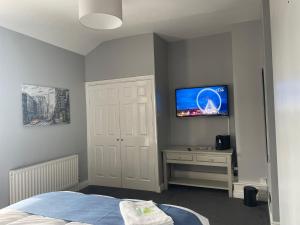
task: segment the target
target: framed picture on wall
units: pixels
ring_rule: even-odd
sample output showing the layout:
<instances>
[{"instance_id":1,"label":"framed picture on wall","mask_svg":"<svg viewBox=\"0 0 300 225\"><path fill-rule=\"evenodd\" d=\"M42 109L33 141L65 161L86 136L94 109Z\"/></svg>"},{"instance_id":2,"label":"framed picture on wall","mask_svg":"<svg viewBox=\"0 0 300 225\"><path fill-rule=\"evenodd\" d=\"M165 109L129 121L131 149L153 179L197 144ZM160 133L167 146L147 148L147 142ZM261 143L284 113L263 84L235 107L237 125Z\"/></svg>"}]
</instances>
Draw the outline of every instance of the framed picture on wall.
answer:
<instances>
[{"instance_id":1,"label":"framed picture on wall","mask_svg":"<svg viewBox=\"0 0 300 225\"><path fill-rule=\"evenodd\" d=\"M23 125L26 127L45 126L61 124L70 124L70 94L68 89L55 88L51 87L47 87L32 85L22 85L22 98L23 120Z\"/></svg>"}]
</instances>

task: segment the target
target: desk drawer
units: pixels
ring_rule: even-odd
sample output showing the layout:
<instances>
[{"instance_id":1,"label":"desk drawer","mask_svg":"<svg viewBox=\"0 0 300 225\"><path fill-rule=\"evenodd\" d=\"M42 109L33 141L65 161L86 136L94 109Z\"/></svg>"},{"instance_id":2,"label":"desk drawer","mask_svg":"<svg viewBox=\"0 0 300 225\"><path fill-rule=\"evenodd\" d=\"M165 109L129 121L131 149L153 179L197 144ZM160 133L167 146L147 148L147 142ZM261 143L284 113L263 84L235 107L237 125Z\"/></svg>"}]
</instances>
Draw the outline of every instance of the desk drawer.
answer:
<instances>
[{"instance_id":1,"label":"desk drawer","mask_svg":"<svg viewBox=\"0 0 300 225\"><path fill-rule=\"evenodd\" d=\"M196 160L199 162L214 163L221 163L226 164L227 162L226 157L222 156L218 156L204 155L197 155Z\"/></svg>"},{"instance_id":2,"label":"desk drawer","mask_svg":"<svg viewBox=\"0 0 300 225\"><path fill-rule=\"evenodd\" d=\"M193 156L192 154L178 153L167 153L166 155L168 160L172 160L187 161L193 161Z\"/></svg>"}]
</instances>

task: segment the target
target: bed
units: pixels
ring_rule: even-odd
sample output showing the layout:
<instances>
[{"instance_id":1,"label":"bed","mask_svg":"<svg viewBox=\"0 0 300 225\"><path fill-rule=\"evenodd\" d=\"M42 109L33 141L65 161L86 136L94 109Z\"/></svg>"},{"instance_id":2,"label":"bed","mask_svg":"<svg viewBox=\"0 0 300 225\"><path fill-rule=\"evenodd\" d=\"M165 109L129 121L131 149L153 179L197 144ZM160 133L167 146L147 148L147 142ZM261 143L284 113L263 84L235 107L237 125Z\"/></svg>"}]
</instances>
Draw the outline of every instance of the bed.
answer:
<instances>
[{"instance_id":1,"label":"bed","mask_svg":"<svg viewBox=\"0 0 300 225\"><path fill-rule=\"evenodd\" d=\"M39 224L56 225L125 225L119 210L119 202L122 200L108 196L98 195L87 195L75 192L53 192L51 193L42 194L22 201L0 210L0 225L35 225ZM174 225L209 225L208 219L189 209L172 205L162 204L157 206L167 214L172 217L174 221ZM136 202L140 200L132 200Z\"/></svg>"}]
</instances>

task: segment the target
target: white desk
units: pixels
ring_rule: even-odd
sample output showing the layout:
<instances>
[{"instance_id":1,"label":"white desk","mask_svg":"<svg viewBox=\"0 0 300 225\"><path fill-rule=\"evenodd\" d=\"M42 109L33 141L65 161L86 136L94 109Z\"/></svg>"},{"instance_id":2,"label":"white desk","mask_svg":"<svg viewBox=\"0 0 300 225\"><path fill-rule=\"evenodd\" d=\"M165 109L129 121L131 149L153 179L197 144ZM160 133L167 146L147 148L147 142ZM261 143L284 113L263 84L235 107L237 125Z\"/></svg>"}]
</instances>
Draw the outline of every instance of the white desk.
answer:
<instances>
[{"instance_id":1,"label":"white desk","mask_svg":"<svg viewBox=\"0 0 300 225\"><path fill-rule=\"evenodd\" d=\"M168 184L172 184L190 186L219 189L228 190L229 197L232 197L232 185L233 181L232 164L232 155L233 151L232 149L220 151L218 150L196 150L196 148L191 147L189 152L187 147L171 147L164 150L162 150L163 154L164 172L164 181L165 189L168 189ZM226 174L211 173L211 176L206 176L195 179L196 178L182 177L174 177L170 176L170 164L193 165L205 166L212 167L221 167L226 168L227 172Z\"/></svg>"}]
</instances>

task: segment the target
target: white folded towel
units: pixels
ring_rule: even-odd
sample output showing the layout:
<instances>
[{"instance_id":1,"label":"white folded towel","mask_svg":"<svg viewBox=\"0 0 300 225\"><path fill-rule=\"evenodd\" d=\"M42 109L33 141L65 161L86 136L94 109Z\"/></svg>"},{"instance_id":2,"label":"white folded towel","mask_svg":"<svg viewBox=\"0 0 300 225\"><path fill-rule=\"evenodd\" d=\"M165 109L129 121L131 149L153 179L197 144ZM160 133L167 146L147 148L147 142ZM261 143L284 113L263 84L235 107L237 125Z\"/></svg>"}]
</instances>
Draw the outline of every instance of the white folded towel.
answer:
<instances>
[{"instance_id":1,"label":"white folded towel","mask_svg":"<svg viewBox=\"0 0 300 225\"><path fill-rule=\"evenodd\" d=\"M173 225L174 223L171 217L167 215L161 210L151 201L121 201L120 204L120 210L125 223L125 225Z\"/></svg>"}]
</instances>

